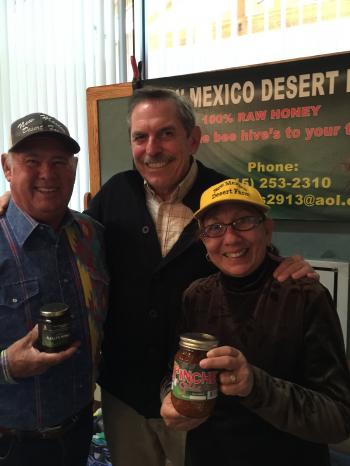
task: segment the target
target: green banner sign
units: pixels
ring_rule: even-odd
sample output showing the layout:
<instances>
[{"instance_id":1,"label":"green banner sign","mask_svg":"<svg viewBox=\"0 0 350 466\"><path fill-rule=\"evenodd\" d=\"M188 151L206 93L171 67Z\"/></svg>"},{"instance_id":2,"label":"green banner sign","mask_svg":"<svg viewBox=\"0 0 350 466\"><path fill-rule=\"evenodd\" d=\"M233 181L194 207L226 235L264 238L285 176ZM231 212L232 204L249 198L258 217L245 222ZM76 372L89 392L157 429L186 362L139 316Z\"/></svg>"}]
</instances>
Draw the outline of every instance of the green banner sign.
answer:
<instances>
[{"instance_id":1,"label":"green banner sign","mask_svg":"<svg viewBox=\"0 0 350 466\"><path fill-rule=\"evenodd\" d=\"M189 97L195 106L198 122L202 129L202 139L198 157L206 164L230 177L237 178L256 187L264 197L266 202L272 209L272 217L280 219L289 219L345 221L350 219L350 52L301 60L150 80L146 84L170 87Z\"/></svg>"}]
</instances>

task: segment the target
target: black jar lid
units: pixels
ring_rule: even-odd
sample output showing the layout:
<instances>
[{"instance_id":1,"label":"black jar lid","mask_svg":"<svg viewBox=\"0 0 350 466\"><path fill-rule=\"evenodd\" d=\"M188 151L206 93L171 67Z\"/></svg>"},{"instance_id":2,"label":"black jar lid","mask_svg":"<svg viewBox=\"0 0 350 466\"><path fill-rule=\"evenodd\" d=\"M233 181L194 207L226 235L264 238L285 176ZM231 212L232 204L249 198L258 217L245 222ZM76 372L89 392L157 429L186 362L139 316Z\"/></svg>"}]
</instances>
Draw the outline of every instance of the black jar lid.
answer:
<instances>
[{"instance_id":1,"label":"black jar lid","mask_svg":"<svg viewBox=\"0 0 350 466\"><path fill-rule=\"evenodd\" d=\"M64 303L60 303L56 302L58 303L50 303L45 305L40 308L40 315L46 317L54 317L63 316L69 308L70 307L66 304Z\"/></svg>"}]
</instances>

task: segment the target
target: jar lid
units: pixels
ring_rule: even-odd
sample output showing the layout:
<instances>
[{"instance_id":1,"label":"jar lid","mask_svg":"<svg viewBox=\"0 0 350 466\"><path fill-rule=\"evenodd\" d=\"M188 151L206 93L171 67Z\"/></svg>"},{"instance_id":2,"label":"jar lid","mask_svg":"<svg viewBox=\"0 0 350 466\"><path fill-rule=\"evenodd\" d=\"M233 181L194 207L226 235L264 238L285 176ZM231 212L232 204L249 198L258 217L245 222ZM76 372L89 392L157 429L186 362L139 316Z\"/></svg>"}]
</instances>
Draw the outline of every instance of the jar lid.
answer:
<instances>
[{"instance_id":1,"label":"jar lid","mask_svg":"<svg viewBox=\"0 0 350 466\"><path fill-rule=\"evenodd\" d=\"M62 303L50 303L45 305L40 308L40 315L47 317L56 317L64 315L64 314L69 308L68 304Z\"/></svg>"},{"instance_id":2,"label":"jar lid","mask_svg":"<svg viewBox=\"0 0 350 466\"><path fill-rule=\"evenodd\" d=\"M191 349L207 351L213 348L218 346L218 341L216 337L212 335L204 333L185 333L180 336L180 346Z\"/></svg>"}]
</instances>

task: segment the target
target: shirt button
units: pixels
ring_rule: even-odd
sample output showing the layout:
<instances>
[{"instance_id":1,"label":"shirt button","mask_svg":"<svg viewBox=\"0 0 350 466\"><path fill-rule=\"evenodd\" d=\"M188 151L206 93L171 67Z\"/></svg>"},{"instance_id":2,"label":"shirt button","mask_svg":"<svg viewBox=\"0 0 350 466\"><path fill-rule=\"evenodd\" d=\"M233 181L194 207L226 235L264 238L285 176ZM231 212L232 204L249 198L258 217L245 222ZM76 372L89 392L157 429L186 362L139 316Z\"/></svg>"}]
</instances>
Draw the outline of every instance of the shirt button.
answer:
<instances>
[{"instance_id":1,"label":"shirt button","mask_svg":"<svg viewBox=\"0 0 350 466\"><path fill-rule=\"evenodd\" d=\"M149 232L149 228L146 224L146 226L143 226L142 229L142 233L144 234L148 234Z\"/></svg>"},{"instance_id":2,"label":"shirt button","mask_svg":"<svg viewBox=\"0 0 350 466\"><path fill-rule=\"evenodd\" d=\"M18 299L16 298L12 298L12 302L15 303L19 302L18 301Z\"/></svg>"},{"instance_id":3,"label":"shirt button","mask_svg":"<svg viewBox=\"0 0 350 466\"><path fill-rule=\"evenodd\" d=\"M63 281L64 283L68 283L69 280L66 278L64 278Z\"/></svg>"},{"instance_id":4,"label":"shirt button","mask_svg":"<svg viewBox=\"0 0 350 466\"><path fill-rule=\"evenodd\" d=\"M151 309L149 312L149 316L152 320L153 319L157 318L157 311L155 309Z\"/></svg>"}]
</instances>

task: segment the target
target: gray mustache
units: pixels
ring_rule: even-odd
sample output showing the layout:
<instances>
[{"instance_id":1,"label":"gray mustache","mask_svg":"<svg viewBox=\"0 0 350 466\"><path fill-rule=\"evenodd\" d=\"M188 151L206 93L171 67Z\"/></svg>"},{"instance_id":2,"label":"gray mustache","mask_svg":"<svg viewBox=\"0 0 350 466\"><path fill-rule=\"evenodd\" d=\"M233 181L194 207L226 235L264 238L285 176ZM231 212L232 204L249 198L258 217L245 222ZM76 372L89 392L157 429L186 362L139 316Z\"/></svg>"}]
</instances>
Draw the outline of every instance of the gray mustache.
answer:
<instances>
[{"instance_id":1,"label":"gray mustache","mask_svg":"<svg viewBox=\"0 0 350 466\"><path fill-rule=\"evenodd\" d=\"M159 155L160 156L146 157L144 158L143 162L144 164L153 163L166 163L170 161L174 160L174 157L169 156Z\"/></svg>"}]
</instances>

